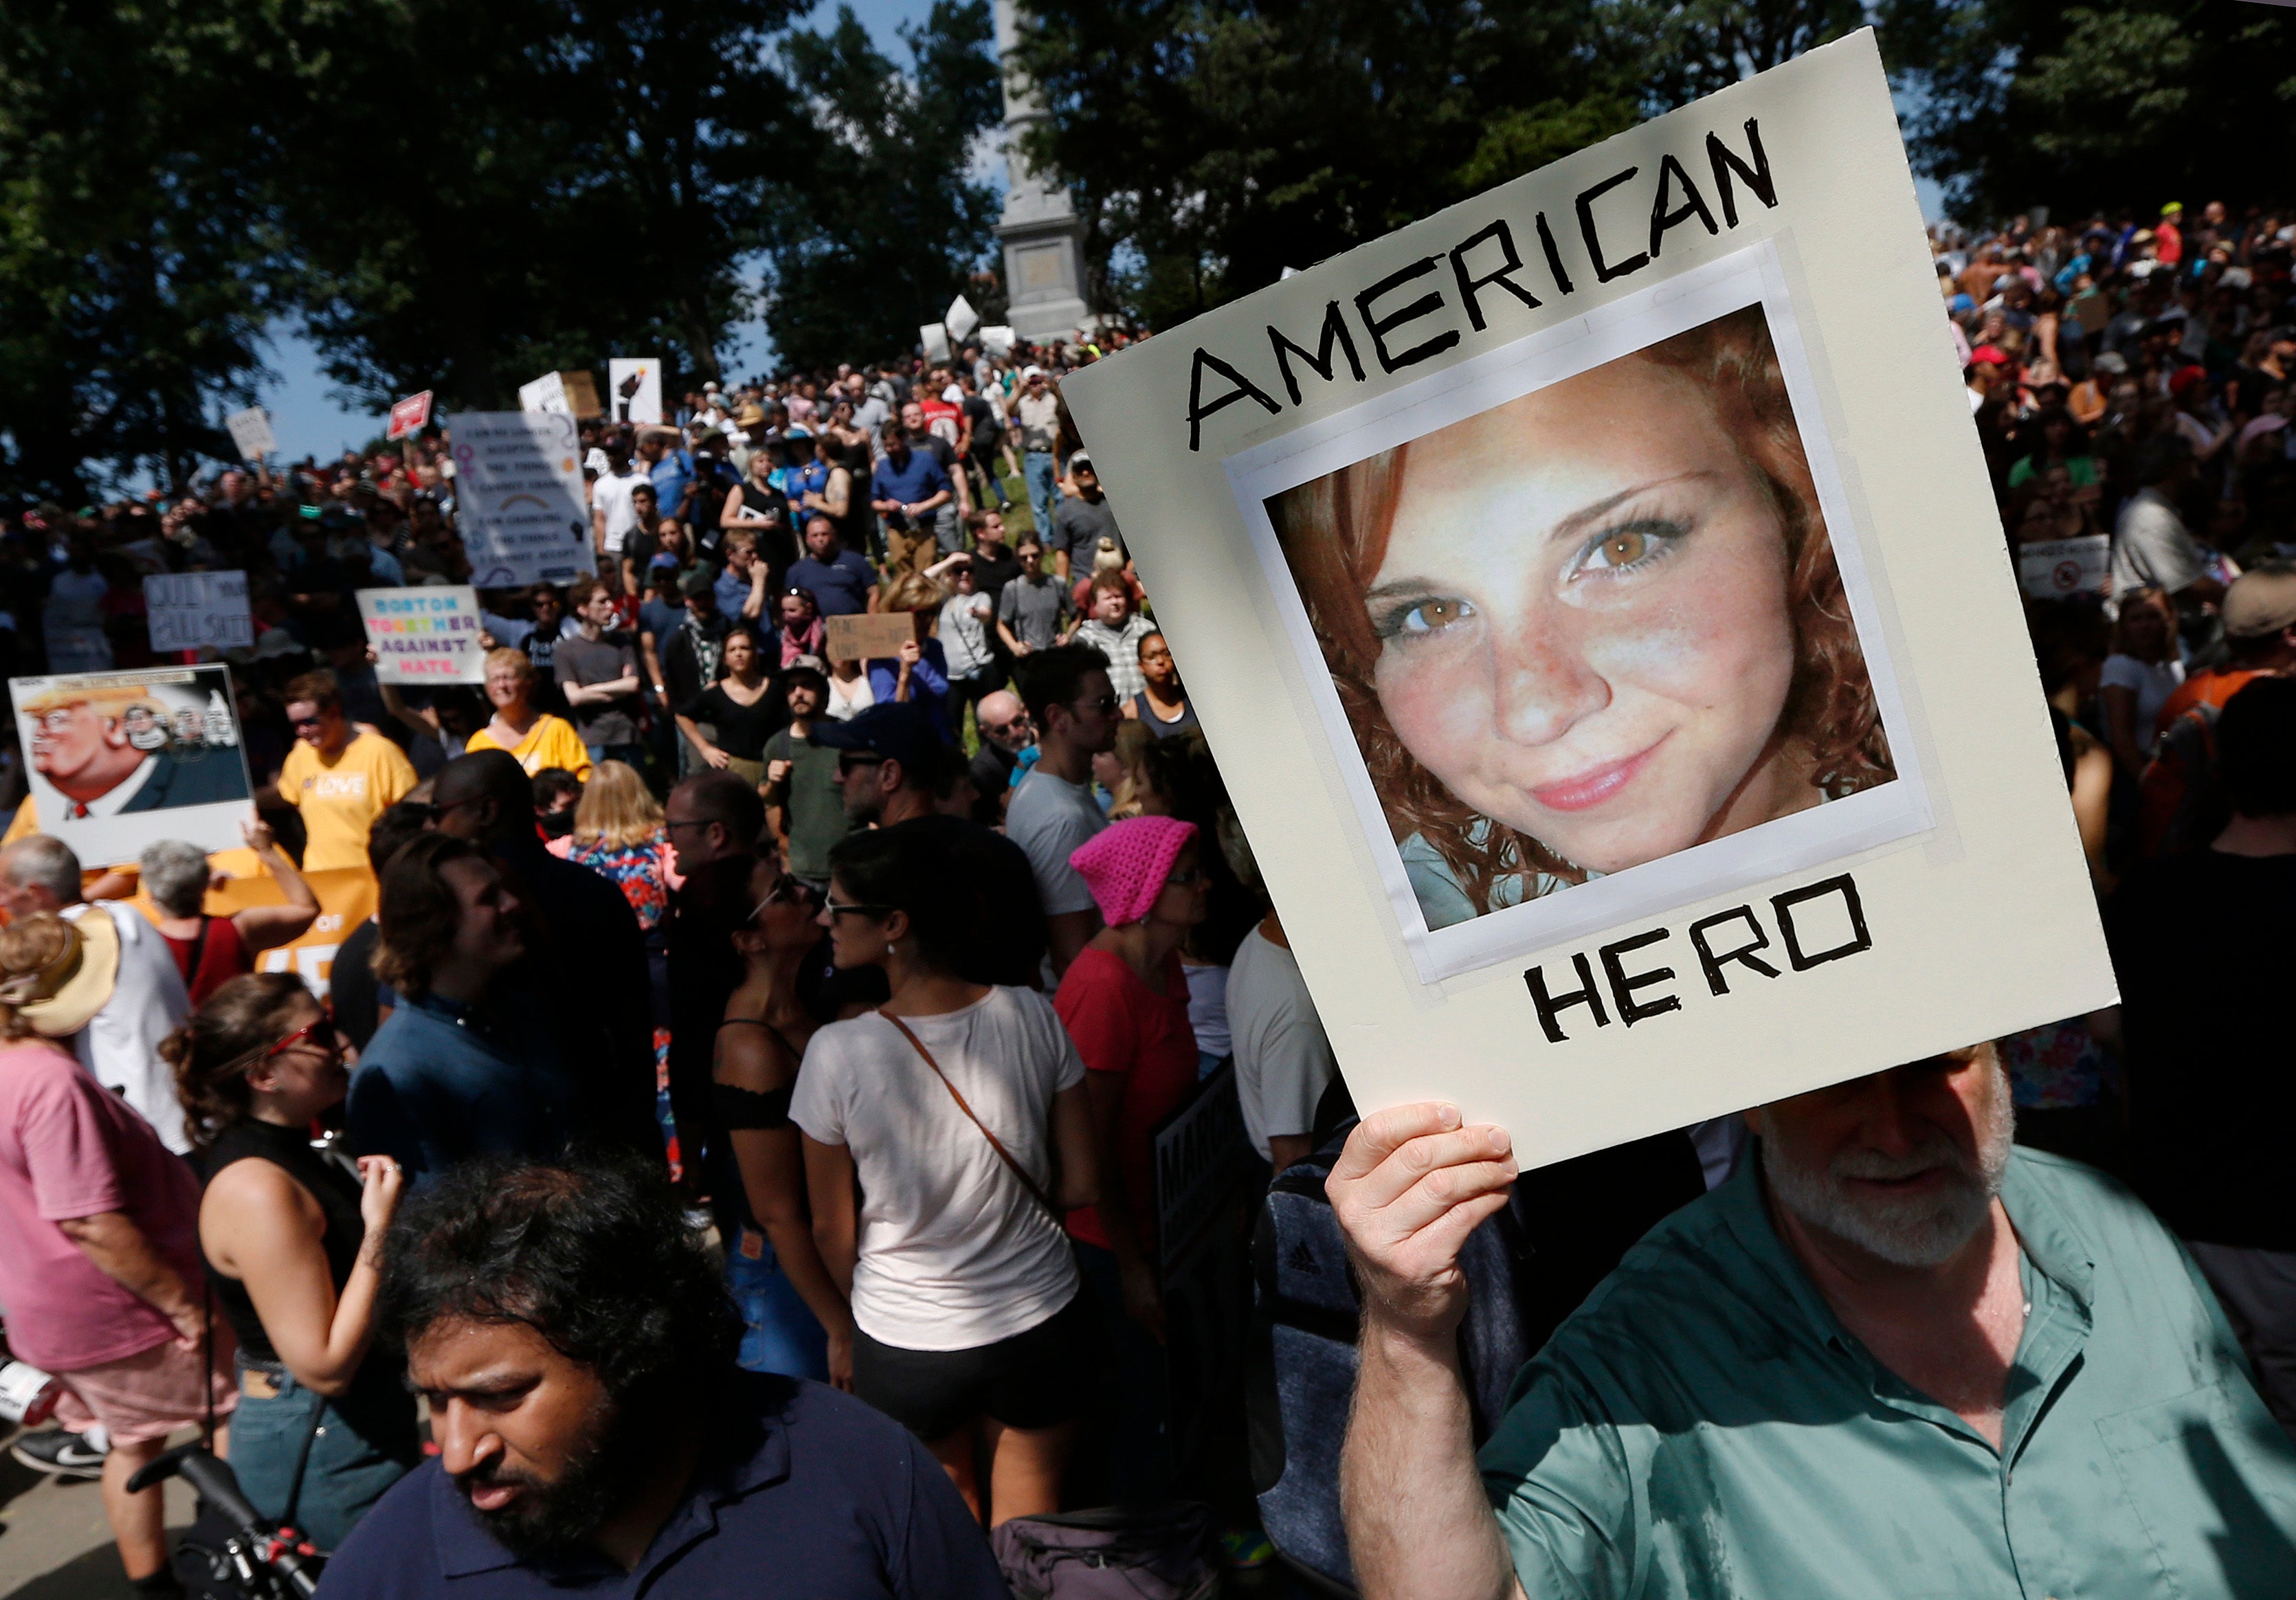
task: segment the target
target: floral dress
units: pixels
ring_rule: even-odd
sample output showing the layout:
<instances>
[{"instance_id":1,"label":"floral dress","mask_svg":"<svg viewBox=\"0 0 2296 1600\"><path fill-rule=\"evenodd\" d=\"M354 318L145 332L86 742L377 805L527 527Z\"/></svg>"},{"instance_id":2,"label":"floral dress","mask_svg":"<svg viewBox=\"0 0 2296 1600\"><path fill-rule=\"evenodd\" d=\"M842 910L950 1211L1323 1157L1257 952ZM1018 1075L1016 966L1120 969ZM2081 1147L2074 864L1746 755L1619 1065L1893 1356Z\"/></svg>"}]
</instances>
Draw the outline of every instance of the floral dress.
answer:
<instances>
[{"instance_id":1,"label":"floral dress","mask_svg":"<svg viewBox=\"0 0 2296 1600\"><path fill-rule=\"evenodd\" d=\"M646 841L633 845L610 845L602 841L579 841L569 837L551 841L552 852L600 874L619 889L636 915L647 946L652 995L652 1042L657 1078L657 1118L661 1125L673 1177L682 1176L682 1164L668 1095L668 1061L670 1036L668 1025L667 958L662 928L668 915L670 892L678 885L666 830L659 830Z\"/></svg>"}]
</instances>

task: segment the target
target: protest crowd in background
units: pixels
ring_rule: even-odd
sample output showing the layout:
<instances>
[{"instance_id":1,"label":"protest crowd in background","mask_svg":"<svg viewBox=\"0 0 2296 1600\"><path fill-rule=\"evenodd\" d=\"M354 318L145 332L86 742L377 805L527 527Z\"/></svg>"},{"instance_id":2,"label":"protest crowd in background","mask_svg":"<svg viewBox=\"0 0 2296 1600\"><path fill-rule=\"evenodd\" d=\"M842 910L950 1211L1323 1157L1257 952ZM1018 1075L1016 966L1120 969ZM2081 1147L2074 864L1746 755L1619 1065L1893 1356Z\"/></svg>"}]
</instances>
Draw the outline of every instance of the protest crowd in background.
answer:
<instances>
[{"instance_id":1,"label":"protest crowd in background","mask_svg":"<svg viewBox=\"0 0 2296 1600\"><path fill-rule=\"evenodd\" d=\"M484 590L485 684L422 688L379 682L355 593L469 582L445 428L326 463L240 467L121 504L0 513L0 659L12 677L152 666L142 578L196 570L246 572L255 641L226 653L258 813L247 841L283 903L208 915L206 853L171 844L129 862L82 861L37 829L12 718L0 741L0 803L18 816L1 856L0 1299L14 1357L56 1377L60 1427L20 1437L19 1459L103 1481L119 1549L139 1591L172 1594L155 1491L127 1495L127 1475L210 1411L249 1497L337 1554L329 1593L435 1593L397 1551L436 1538L449 1574L518 1562L658 1570L642 1472L668 1463L711 1487L690 1571L778 1570L776 1593L999 1594L1029 1552L980 1531L1090 1506L1200 1503L1158 1529L1234 1571L1345 1573L1336 1474L1348 1392L1296 1381L1280 1352L1353 1319L1340 1260L1274 1254L1261 1207L1272 1184L1367 1227L1379 1177L1340 1155L1355 1115L1290 948L1242 832L1111 505L1060 401L1060 377L1120 339L897 361L689 392L663 424L581 421L597 572L562 589ZM2006 1038L1950 1071L2005 1070L2020 1141L2122 1177L2189 1247L2250 1358L2269 1415L2296 1431L2296 1221L2276 1182L2284 1090L2267 997L2290 969L2296 820L2296 223L2213 203L1934 236L1938 275L2124 995L2122 1006ZM1643 1232L1746 1167L1751 1145L1734 1120L1529 1174L1513 1214L1591 1219L1534 1250L1497 1346L1530 1357ZM1158 1136L1214 1094L1234 1097L1213 1161L1217 1245L1179 1249ZM486 1423L505 1370L572 1390L584 1423ZM374 919L337 930L317 967L291 956L341 874L370 874ZM1536 1464L1537 1430L1478 1414L1487 1474ZM840 656L849 619L896 619L869 654ZM769 1514L725 1510L776 1473L794 1486ZM1380 1358L1399 1371L1423 1327L1395 1312ZM1372 1252L1368 1290L1403 1300L1404 1269ZM390 1495L430 1453L452 1479ZM75 983L103 948L111 988ZM1469 1374L1496 1405L1512 1371ZM1392 1550L1356 1551L1398 1587Z\"/></svg>"}]
</instances>

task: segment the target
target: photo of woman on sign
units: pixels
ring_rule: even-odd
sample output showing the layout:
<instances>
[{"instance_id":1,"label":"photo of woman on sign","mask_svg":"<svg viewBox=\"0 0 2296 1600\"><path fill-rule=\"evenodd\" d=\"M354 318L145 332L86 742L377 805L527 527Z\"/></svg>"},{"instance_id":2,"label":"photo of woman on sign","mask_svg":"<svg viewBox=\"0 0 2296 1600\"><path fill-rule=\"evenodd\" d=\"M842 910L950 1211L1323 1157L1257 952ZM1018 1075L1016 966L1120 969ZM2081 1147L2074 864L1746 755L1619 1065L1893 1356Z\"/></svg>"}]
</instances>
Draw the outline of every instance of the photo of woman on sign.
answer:
<instances>
[{"instance_id":1,"label":"photo of woman on sign","mask_svg":"<svg viewBox=\"0 0 2296 1600\"><path fill-rule=\"evenodd\" d=\"M1763 310L1735 311L1300 485L1267 502L1275 530L1430 930L1452 925L1886 784L1895 776L1868 673Z\"/></svg>"}]
</instances>

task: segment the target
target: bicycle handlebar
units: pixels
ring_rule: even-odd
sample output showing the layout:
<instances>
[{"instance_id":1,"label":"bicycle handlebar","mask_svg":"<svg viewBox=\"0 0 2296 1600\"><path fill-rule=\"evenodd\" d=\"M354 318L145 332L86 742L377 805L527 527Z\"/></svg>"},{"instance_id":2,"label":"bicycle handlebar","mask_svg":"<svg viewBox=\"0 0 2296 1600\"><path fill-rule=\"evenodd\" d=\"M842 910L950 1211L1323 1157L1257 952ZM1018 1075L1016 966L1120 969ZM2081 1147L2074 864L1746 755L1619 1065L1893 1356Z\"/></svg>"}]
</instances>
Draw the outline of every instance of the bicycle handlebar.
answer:
<instances>
[{"instance_id":1,"label":"bicycle handlebar","mask_svg":"<svg viewBox=\"0 0 2296 1600\"><path fill-rule=\"evenodd\" d=\"M131 1494L152 1488L169 1476L182 1476L203 1499L246 1537L262 1561L304 1600L316 1594L318 1563L308 1562L276 1538L277 1529L266 1522L244 1496L231 1468L196 1440L166 1452L132 1475L126 1487Z\"/></svg>"}]
</instances>

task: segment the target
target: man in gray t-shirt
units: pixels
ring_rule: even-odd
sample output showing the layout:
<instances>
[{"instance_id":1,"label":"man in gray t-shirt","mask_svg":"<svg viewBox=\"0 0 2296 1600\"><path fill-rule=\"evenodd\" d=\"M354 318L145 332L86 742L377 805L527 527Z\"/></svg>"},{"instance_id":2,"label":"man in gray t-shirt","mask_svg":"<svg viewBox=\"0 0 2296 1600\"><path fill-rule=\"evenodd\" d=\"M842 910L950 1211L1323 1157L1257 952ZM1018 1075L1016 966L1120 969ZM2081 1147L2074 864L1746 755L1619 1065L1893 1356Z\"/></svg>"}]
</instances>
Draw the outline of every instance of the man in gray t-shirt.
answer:
<instances>
[{"instance_id":1,"label":"man in gray t-shirt","mask_svg":"<svg viewBox=\"0 0 2296 1600\"><path fill-rule=\"evenodd\" d=\"M1069 644L1023 658L1017 685L1039 734L1037 763L1013 792L1006 811L1005 834L1028 855L1046 915L1049 962L1055 979L1103 924L1097 904L1083 877L1070 865L1070 856L1108 825L1092 790L1092 757L1112 748L1122 718L1100 652Z\"/></svg>"},{"instance_id":2,"label":"man in gray t-shirt","mask_svg":"<svg viewBox=\"0 0 2296 1600\"><path fill-rule=\"evenodd\" d=\"M2223 585L2207 573L2207 554L2191 536L2175 505L2177 494L2190 480L2194 471L2189 445L2181 438L2169 436L2149 440L2137 457L2136 471L2141 488L2121 510L2114 535L2111 567L2112 589L2116 597L2140 587L2156 587L2177 602L2180 614L2223 598Z\"/></svg>"},{"instance_id":3,"label":"man in gray t-shirt","mask_svg":"<svg viewBox=\"0 0 2296 1600\"><path fill-rule=\"evenodd\" d=\"M1041 571L1041 547L1033 537L1023 539L1014 552L1021 565L1022 576L1006 583L998 598L997 631L1008 652L1019 658L1053 647L1070 609L1068 586Z\"/></svg>"},{"instance_id":4,"label":"man in gray t-shirt","mask_svg":"<svg viewBox=\"0 0 2296 1600\"><path fill-rule=\"evenodd\" d=\"M619 759L633 765L643 764L636 725L638 672L635 652L625 636L607 636L605 630L614 618L613 600L603 583L594 578L578 580L569 592L580 635L558 641L554 658L554 675L579 737L594 760Z\"/></svg>"},{"instance_id":5,"label":"man in gray t-shirt","mask_svg":"<svg viewBox=\"0 0 2296 1600\"><path fill-rule=\"evenodd\" d=\"M1098 542L1103 536L1113 539L1119 553L1125 551L1111 507L1105 497L1093 466L1081 451L1071 458L1071 474L1079 492L1077 496L1062 498L1054 508L1046 544L1054 555L1056 571L1064 581L1092 575Z\"/></svg>"}]
</instances>

